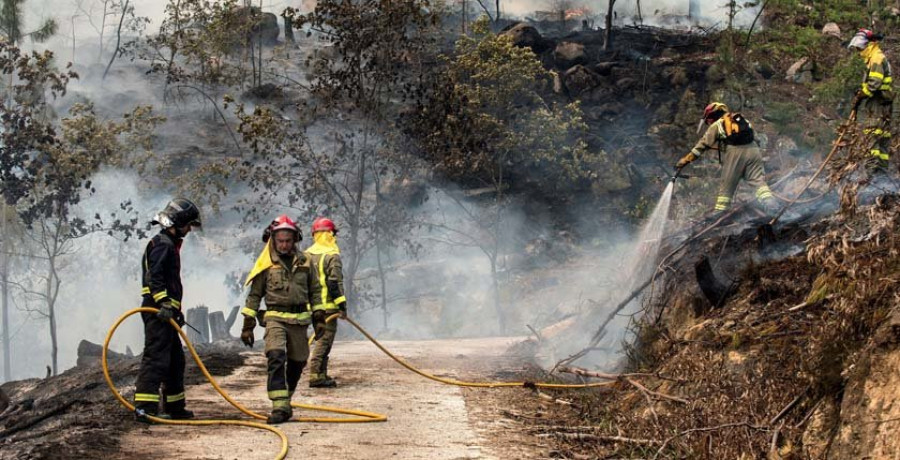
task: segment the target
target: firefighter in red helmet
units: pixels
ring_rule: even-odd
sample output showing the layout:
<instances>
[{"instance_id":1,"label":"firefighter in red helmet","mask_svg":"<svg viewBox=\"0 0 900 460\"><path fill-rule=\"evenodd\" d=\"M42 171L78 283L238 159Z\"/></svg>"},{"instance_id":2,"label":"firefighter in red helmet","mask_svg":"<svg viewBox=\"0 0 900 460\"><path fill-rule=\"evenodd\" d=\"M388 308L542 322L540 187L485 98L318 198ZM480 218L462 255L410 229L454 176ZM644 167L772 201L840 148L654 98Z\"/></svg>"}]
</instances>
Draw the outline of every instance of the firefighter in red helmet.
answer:
<instances>
[{"instance_id":1,"label":"firefighter in red helmet","mask_svg":"<svg viewBox=\"0 0 900 460\"><path fill-rule=\"evenodd\" d=\"M311 308L315 339L310 360L310 370L309 387L314 388L328 388L337 386L335 380L327 375L329 355L337 333L337 321L326 322L326 318L336 313L346 316L346 303L340 251L336 241L337 229L333 221L325 217L319 217L313 222L312 229L314 244L305 251L311 262L312 270Z\"/></svg>"}]
</instances>

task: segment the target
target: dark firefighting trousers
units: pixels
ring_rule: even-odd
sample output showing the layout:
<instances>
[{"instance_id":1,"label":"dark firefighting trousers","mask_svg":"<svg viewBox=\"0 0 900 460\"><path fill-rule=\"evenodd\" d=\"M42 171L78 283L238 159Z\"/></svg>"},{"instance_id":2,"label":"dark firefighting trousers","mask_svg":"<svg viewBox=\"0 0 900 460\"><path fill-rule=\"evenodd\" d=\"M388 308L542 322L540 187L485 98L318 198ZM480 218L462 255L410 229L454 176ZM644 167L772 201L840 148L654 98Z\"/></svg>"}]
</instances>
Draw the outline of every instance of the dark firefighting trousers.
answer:
<instances>
[{"instance_id":1,"label":"dark firefighting trousers","mask_svg":"<svg viewBox=\"0 0 900 460\"><path fill-rule=\"evenodd\" d=\"M863 101L860 113L860 121L863 127L863 131L867 138L867 143L870 147L869 153L876 167L886 168L890 159L890 146L892 135L890 130L892 114L892 96L886 96L880 91L873 96Z\"/></svg>"},{"instance_id":2,"label":"dark firefighting trousers","mask_svg":"<svg viewBox=\"0 0 900 460\"><path fill-rule=\"evenodd\" d=\"M265 352L267 359L268 375L267 388L268 396L273 405L273 409L289 409L290 401L307 361L309 353L307 330L308 325L292 324L267 318L265 334Z\"/></svg>"},{"instance_id":3,"label":"dark firefighting trousers","mask_svg":"<svg viewBox=\"0 0 900 460\"><path fill-rule=\"evenodd\" d=\"M750 186L754 188L757 201L766 212L772 213L777 206L772 193L765 180L764 164L759 148L754 144L736 146L728 146L726 150L722 155L722 170L719 190L715 207L716 212L726 211L732 203L733 196L741 180L745 180Z\"/></svg>"},{"instance_id":4,"label":"dark firefighting trousers","mask_svg":"<svg viewBox=\"0 0 900 460\"><path fill-rule=\"evenodd\" d=\"M317 337L313 343L313 347L310 360L310 381L319 381L324 380L327 376L327 372L329 355L336 337L338 322L337 320L333 320L325 324L322 337ZM338 312L329 312L327 316Z\"/></svg>"},{"instance_id":5,"label":"dark firefighting trousers","mask_svg":"<svg viewBox=\"0 0 900 460\"><path fill-rule=\"evenodd\" d=\"M183 411L185 406L184 380L185 358L180 338L177 331L166 321L159 320L154 313L143 312L141 315L144 322L145 341L141 364L137 379L134 399L136 408L151 414L157 414L160 401L159 390L161 383L164 387L163 396L164 412L169 413Z\"/></svg>"}]
</instances>

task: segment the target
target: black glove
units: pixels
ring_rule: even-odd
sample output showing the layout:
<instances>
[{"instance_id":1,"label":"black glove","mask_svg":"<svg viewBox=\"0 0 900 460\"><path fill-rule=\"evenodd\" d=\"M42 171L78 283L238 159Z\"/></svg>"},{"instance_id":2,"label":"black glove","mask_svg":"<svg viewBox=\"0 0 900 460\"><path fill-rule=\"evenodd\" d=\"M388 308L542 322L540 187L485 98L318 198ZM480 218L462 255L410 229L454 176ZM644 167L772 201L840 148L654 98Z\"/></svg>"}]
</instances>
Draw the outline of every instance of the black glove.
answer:
<instances>
[{"instance_id":1,"label":"black glove","mask_svg":"<svg viewBox=\"0 0 900 460\"><path fill-rule=\"evenodd\" d=\"M322 337L325 331L326 318L327 316L325 310L317 310L312 313L312 322L315 335L315 338L318 339Z\"/></svg>"},{"instance_id":2,"label":"black glove","mask_svg":"<svg viewBox=\"0 0 900 460\"><path fill-rule=\"evenodd\" d=\"M253 331L256 326L256 319L252 317L245 315L241 335L241 339L244 344L249 347L253 346L255 339Z\"/></svg>"},{"instance_id":3,"label":"black glove","mask_svg":"<svg viewBox=\"0 0 900 460\"><path fill-rule=\"evenodd\" d=\"M168 320L174 318L178 312L172 305L170 302L165 302L160 304L159 310L156 314L157 318L164 322L168 322Z\"/></svg>"},{"instance_id":4,"label":"black glove","mask_svg":"<svg viewBox=\"0 0 900 460\"><path fill-rule=\"evenodd\" d=\"M179 327L183 327L186 323L184 313L180 310L176 310L176 313L173 319L174 319L176 323Z\"/></svg>"}]
</instances>

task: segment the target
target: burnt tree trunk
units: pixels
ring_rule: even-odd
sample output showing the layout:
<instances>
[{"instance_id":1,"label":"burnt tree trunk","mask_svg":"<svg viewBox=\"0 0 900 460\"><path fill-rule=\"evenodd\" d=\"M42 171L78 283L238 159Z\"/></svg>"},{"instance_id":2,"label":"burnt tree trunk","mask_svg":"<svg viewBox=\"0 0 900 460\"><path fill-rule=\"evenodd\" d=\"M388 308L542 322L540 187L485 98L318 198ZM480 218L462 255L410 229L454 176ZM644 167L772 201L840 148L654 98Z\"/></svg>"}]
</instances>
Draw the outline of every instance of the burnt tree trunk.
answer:
<instances>
[{"instance_id":1,"label":"burnt tree trunk","mask_svg":"<svg viewBox=\"0 0 900 460\"><path fill-rule=\"evenodd\" d=\"M186 318L186 322L191 326L188 326L186 332L190 341L196 344L209 342L209 331L208 308L205 306L198 306L187 311Z\"/></svg>"},{"instance_id":2,"label":"burnt tree trunk","mask_svg":"<svg viewBox=\"0 0 900 460\"><path fill-rule=\"evenodd\" d=\"M209 314L208 318L210 333L210 337L211 341L226 340L232 337L231 336L226 327L226 323L224 313L220 311L217 311Z\"/></svg>"},{"instance_id":3,"label":"burnt tree trunk","mask_svg":"<svg viewBox=\"0 0 900 460\"><path fill-rule=\"evenodd\" d=\"M609 50L611 47L613 19L615 0L609 0L608 9L605 20L605 24L606 30L605 29L604 39L603 50Z\"/></svg>"}]
</instances>

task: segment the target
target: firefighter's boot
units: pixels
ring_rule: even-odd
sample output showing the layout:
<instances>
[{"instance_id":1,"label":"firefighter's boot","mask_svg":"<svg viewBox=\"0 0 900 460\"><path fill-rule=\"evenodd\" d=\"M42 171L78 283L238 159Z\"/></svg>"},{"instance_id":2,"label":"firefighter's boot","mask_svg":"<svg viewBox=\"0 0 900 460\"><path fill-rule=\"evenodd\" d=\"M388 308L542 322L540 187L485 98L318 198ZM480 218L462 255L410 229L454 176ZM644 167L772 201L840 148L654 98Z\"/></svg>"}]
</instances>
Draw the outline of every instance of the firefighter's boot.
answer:
<instances>
[{"instance_id":1,"label":"firefighter's boot","mask_svg":"<svg viewBox=\"0 0 900 460\"><path fill-rule=\"evenodd\" d=\"M310 374L309 385L310 388L333 388L337 386L336 381L332 378L323 373L319 374Z\"/></svg>"},{"instance_id":2,"label":"firefighter's boot","mask_svg":"<svg viewBox=\"0 0 900 460\"><path fill-rule=\"evenodd\" d=\"M287 422L292 418L293 413L292 408L289 401L286 401L288 405L276 405L273 409L270 415L267 419L267 424L279 424Z\"/></svg>"}]
</instances>

